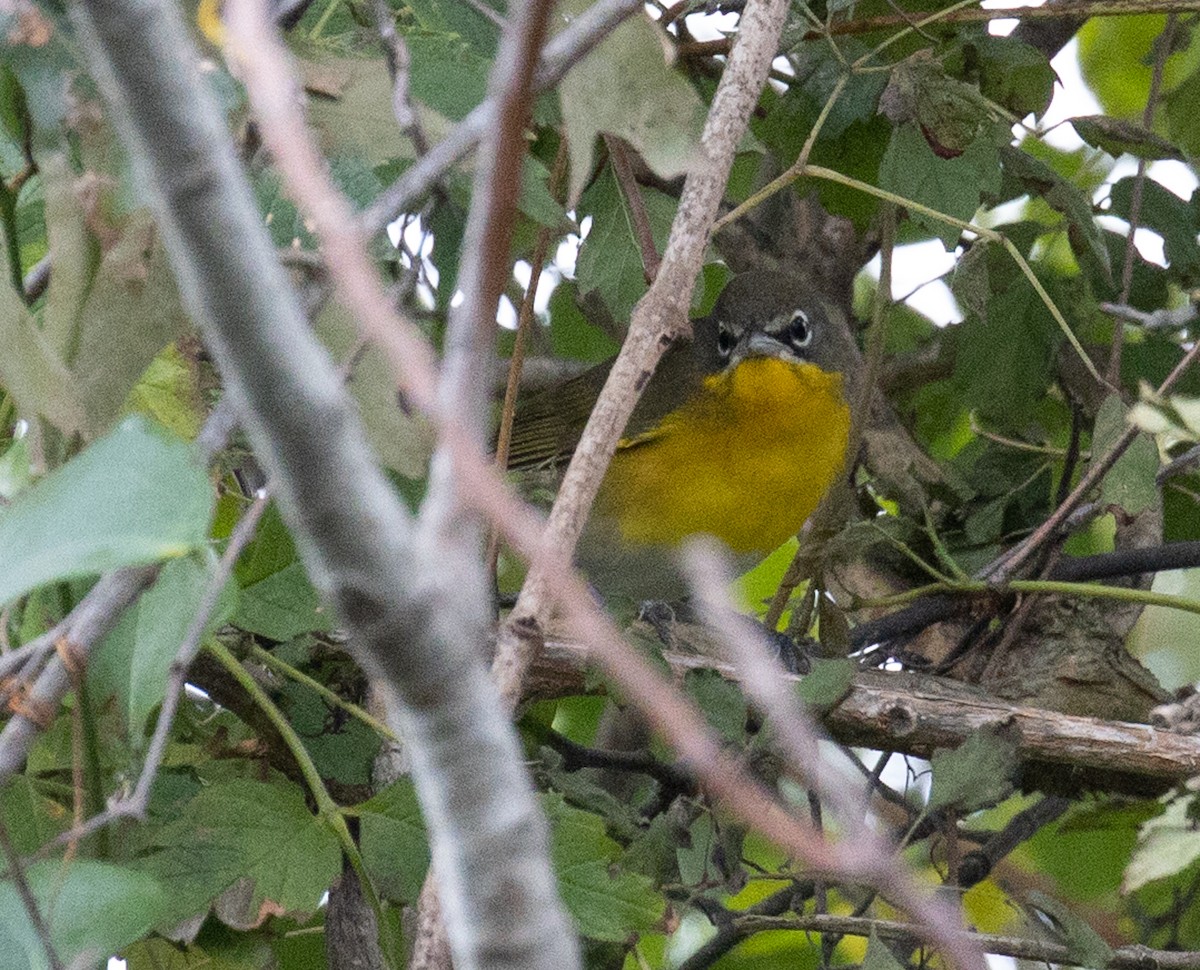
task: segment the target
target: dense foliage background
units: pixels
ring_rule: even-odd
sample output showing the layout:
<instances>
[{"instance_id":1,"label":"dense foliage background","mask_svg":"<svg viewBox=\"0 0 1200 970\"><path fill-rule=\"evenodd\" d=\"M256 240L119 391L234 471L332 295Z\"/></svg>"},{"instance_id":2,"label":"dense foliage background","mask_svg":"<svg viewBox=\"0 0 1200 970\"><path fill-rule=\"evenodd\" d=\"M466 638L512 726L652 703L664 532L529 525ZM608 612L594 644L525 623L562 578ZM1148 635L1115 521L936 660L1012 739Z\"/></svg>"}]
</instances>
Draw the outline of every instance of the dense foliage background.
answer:
<instances>
[{"instance_id":1,"label":"dense foliage background","mask_svg":"<svg viewBox=\"0 0 1200 970\"><path fill-rule=\"evenodd\" d=\"M990 953L1091 967L1128 965L1130 943L1166 951L1177 968L1200 962L1199 842L1191 777L1200 766L1186 701L1157 715L1178 737L1088 721L1142 722L1200 676L1200 552L1184 543L1200 540L1200 371L1176 368L1194 346L1200 215L1193 160L1200 147L1198 5L1070 0L1029 11L1007 37L975 2L793 3L776 61L734 165L723 212L751 203L715 235L692 304L705 313L732 272L769 265L799 275L841 312L878 390L852 482L799 547L794 541L737 583L739 601L810 642L801 695L836 741L821 743L834 781L893 843L896 867L948 888ZM0 3L0 228L0 694L7 704L0 742L0 968L92 967L117 953L129 969L401 966L419 929L411 917L430 860L420 811L394 732L318 593L242 436L196 438L223 401L222 382L180 299L145 193L86 66L85 45L57 2ZM936 961L885 888L814 875L708 798L667 747L616 763L590 746L609 700L570 649L551 654L518 724L551 829L553 869L591 967L872 966ZM497 354L506 365L523 314L526 379L545 382L612 356L657 264L729 43L712 32L734 32L741 3L679 3L627 21L533 108ZM484 99L507 8L491 0L316 0L286 32L311 122L340 190L378 226L371 251L396 301L438 347L453 303L472 184L471 160L447 168L430 191L395 212L377 200ZM329 353L343 367L373 448L411 509L423 501L432 435L331 288L318 241L262 148L218 5L206 0L185 11L273 240ZM676 676L730 748L800 814L835 837L849 825L822 808L812 769L779 757L735 682L676 654ZM891 276L892 248L936 238L955 258L947 279L963 319L944 327L878 291L868 261ZM1057 88L1051 61L1070 41L1099 112L1070 119L1053 139L1040 123ZM137 580L91 639L77 609L100 574ZM869 626L921 596L940 605L905 628ZM498 585L515 592L524 567L503 550ZM38 691L50 663L64 680L52 704ZM562 0L554 30L586 5ZM530 263L547 266L530 292Z\"/></svg>"}]
</instances>

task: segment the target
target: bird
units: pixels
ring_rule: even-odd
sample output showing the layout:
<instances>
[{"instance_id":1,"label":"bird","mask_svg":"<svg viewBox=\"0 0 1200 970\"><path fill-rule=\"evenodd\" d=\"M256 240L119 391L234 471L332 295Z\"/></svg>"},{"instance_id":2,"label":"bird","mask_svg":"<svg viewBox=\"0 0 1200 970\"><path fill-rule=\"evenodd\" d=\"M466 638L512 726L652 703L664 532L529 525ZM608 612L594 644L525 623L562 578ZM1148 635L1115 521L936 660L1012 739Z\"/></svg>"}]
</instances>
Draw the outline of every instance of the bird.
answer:
<instances>
[{"instance_id":1,"label":"bird","mask_svg":"<svg viewBox=\"0 0 1200 970\"><path fill-rule=\"evenodd\" d=\"M578 551L578 562L601 596L643 600L677 600L687 593L674 553L690 536L709 535L722 542L746 569L798 533L845 467L850 433L854 351L852 337L834 327L823 300L792 274L762 270L733 275L708 315L693 321L691 339L680 339L667 350L634 411L604 477ZM545 485L560 478L612 365L608 362L525 398L517 407L509 453L508 467Z\"/></svg>"}]
</instances>

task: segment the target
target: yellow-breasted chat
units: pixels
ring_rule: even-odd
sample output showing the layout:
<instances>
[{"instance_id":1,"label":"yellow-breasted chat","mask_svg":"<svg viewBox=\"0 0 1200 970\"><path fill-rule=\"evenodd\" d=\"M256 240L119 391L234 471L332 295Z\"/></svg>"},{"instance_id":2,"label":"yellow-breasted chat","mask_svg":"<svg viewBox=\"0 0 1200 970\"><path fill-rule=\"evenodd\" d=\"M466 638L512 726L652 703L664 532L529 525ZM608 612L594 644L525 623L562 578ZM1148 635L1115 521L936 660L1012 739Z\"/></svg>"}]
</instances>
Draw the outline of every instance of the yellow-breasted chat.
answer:
<instances>
[{"instance_id":1,"label":"yellow-breasted chat","mask_svg":"<svg viewBox=\"0 0 1200 970\"><path fill-rule=\"evenodd\" d=\"M822 304L791 275L757 270L733 277L709 315L693 321L693 338L669 348L635 409L603 482L579 551L580 564L601 593L642 599L674 599L686 593L674 567L674 549L689 536L707 533L722 541L746 566L763 557L799 531L844 467L850 426L844 338L832 326ZM607 363L531 396L518 406L510 451L509 468L554 472L568 460L611 366Z\"/></svg>"}]
</instances>

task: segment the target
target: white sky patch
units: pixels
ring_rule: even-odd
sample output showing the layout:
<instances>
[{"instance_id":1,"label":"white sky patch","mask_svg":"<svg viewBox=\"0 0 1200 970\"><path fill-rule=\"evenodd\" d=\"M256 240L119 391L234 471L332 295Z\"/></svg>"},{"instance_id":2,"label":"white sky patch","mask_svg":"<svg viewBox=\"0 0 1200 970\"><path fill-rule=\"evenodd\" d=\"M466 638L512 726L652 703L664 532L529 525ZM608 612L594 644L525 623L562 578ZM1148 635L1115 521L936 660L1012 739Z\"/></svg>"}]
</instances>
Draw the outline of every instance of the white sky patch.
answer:
<instances>
[{"instance_id":1,"label":"white sky patch","mask_svg":"<svg viewBox=\"0 0 1200 970\"><path fill-rule=\"evenodd\" d=\"M506 295L502 295L497 310L497 322L502 329L515 330L517 326L518 318L518 314L516 309L511 301Z\"/></svg>"},{"instance_id":2,"label":"white sky patch","mask_svg":"<svg viewBox=\"0 0 1200 970\"><path fill-rule=\"evenodd\" d=\"M1044 0L1032 3L1021 0L985 0L980 4L982 8L992 10L1003 10L1013 8L1036 6L1041 6ZM996 36L1007 36L1015 29L1020 20L1015 19L1003 18L989 22L989 33Z\"/></svg>"},{"instance_id":3,"label":"white sky patch","mask_svg":"<svg viewBox=\"0 0 1200 970\"><path fill-rule=\"evenodd\" d=\"M957 260L956 254L947 252L940 240L929 240L923 242L895 247L892 258L892 298L897 299L908 297L907 304L940 325L962 322L963 315L943 277L951 271ZM872 279L879 281L881 257L877 254L864 269Z\"/></svg>"},{"instance_id":4,"label":"white sky patch","mask_svg":"<svg viewBox=\"0 0 1200 970\"><path fill-rule=\"evenodd\" d=\"M1051 104L1041 120L1042 129L1050 129L1043 139L1048 144L1063 151L1075 151L1084 144L1071 125L1063 123L1067 118L1104 113L1102 108L1084 81L1079 64L1077 40L1072 39L1052 61L1051 65L1059 79Z\"/></svg>"},{"instance_id":5,"label":"white sky patch","mask_svg":"<svg viewBox=\"0 0 1200 970\"><path fill-rule=\"evenodd\" d=\"M929 763L919 758L893 754L874 752L864 749L858 751L869 769L874 770L879 762L870 763L870 755L889 759L880 777L881 782L896 791L906 795L915 795L918 804L923 804L928 801L932 778L929 769Z\"/></svg>"},{"instance_id":6,"label":"white sky patch","mask_svg":"<svg viewBox=\"0 0 1200 970\"><path fill-rule=\"evenodd\" d=\"M713 14L703 13L689 15L685 18L688 30L694 39L700 41L715 40L729 36L736 28L740 16L735 13Z\"/></svg>"},{"instance_id":7,"label":"white sky patch","mask_svg":"<svg viewBox=\"0 0 1200 970\"><path fill-rule=\"evenodd\" d=\"M560 280L562 275L555 266L546 266L540 276L534 302L534 311L538 314L545 314L548 309L548 304L553 290ZM528 289L531 280L532 270L531 264L524 260L519 260L514 267L514 277L523 291Z\"/></svg>"}]
</instances>

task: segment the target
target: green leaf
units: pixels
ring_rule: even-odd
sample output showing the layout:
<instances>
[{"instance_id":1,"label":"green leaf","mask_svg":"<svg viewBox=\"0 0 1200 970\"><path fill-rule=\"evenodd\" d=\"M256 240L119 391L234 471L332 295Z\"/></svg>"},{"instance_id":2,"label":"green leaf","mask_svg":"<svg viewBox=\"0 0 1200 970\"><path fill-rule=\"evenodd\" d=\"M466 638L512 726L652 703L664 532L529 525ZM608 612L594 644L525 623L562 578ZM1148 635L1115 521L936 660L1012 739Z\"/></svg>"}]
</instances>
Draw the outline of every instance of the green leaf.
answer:
<instances>
[{"instance_id":1,"label":"green leaf","mask_svg":"<svg viewBox=\"0 0 1200 970\"><path fill-rule=\"evenodd\" d=\"M856 667L854 663L846 659L819 659L814 662L810 673L801 678L796 687L797 693L806 707L821 712L832 709L845 698L853 684Z\"/></svg>"},{"instance_id":2,"label":"green leaf","mask_svg":"<svg viewBox=\"0 0 1200 970\"><path fill-rule=\"evenodd\" d=\"M1108 115L1117 118L1140 118L1145 109L1155 57L1154 45L1162 34L1166 19L1164 14L1145 14L1126 17L1090 19L1078 32L1080 69L1088 86ZM1193 44L1167 58L1163 79L1163 91L1170 92L1197 67L1198 51Z\"/></svg>"},{"instance_id":3,"label":"green leaf","mask_svg":"<svg viewBox=\"0 0 1200 970\"><path fill-rule=\"evenodd\" d=\"M580 252L577 267L578 286L581 294L598 291L615 319L623 323L628 320L634 305L648 289L641 253L628 205L610 165L585 194L577 206L579 214L592 214L593 224ZM676 206L676 201L652 189L639 189L645 204L657 252L663 252Z\"/></svg>"},{"instance_id":4,"label":"green leaf","mask_svg":"<svg viewBox=\"0 0 1200 970\"><path fill-rule=\"evenodd\" d=\"M95 574L112 569L182 556L204 544L214 499L206 472L196 461L189 446L135 417L123 421L117 428L56 471L21 493L0 515L0 603L8 602L44 583Z\"/></svg>"},{"instance_id":5,"label":"green leaf","mask_svg":"<svg viewBox=\"0 0 1200 970\"><path fill-rule=\"evenodd\" d=\"M661 920L665 911L665 901L647 877L615 867L621 855L620 846L606 835L603 818L569 807L559 796L547 795L541 800L552 827L552 859L562 898L582 935L595 940L623 942L632 934L650 930Z\"/></svg>"},{"instance_id":6,"label":"green leaf","mask_svg":"<svg viewBox=\"0 0 1200 970\"><path fill-rule=\"evenodd\" d=\"M961 812L969 812L996 804L1012 792L1012 776L1017 766L1016 745L1012 739L992 731L978 731L955 750L935 754L931 760L933 779L927 810L932 811L952 806Z\"/></svg>"},{"instance_id":7,"label":"green leaf","mask_svg":"<svg viewBox=\"0 0 1200 970\"><path fill-rule=\"evenodd\" d=\"M76 175L62 145L56 145L53 149L39 153L38 160L45 198L44 216L48 247L54 252L54 263L59 272L52 275L46 295L42 327L44 338L57 357L65 361L84 322L81 315L87 299L88 285L95 273L99 256L97 242L88 228L88 213L77 191Z\"/></svg>"},{"instance_id":8,"label":"green leaf","mask_svg":"<svg viewBox=\"0 0 1200 970\"><path fill-rule=\"evenodd\" d=\"M301 738L319 774L327 780L346 785L370 786L371 770L379 750L379 738L372 728L346 712L332 706L309 686L288 681L279 687L278 703ZM329 683L330 674L322 674L322 680Z\"/></svg>"},{"instance_id":9,"label":"green leaf","mask_svg":"<svg viewBox=\"0 0 1200 970\"><path fill-rule=\"evenodd\" d=\"M119 413L129 393L152 360L185 329L187 322L159 232L147 210L139 210L119 229L120 235L114 247L107 249L90 283L86 302L82 310L77 351L69 360L87 417L87 430L92 434L103 431ZM51 290L57 277L52 277Z\"/></svg>"},{"instance_id":10,"label":"green leaf","mask_svg":"<svg viewBox=\"0 0 1200 970\"><path fill-rule=\"evenodd\" d=\"M521 191L518 204L522 213L540 225L552 228L561 225L566 215L563 206L554 199L548 188L549 172L543 164L531 155L526 155L521 174Z\"/></svg>"},{"instance_id":11,"label":"green leaf","mask_svg":"<svg viewBox=\"0 0 1200 970\"><path fill-rule=\"evenodd\" d=\"M675 853L680 882L686 886L700 886L711 884L718 874L712 857L719 851L720 838L711 812L702 812L686 830L686 838L680 840Z\"/></svg>"},{"instance_id":12,"label":"green leaf","mask_svg":"<svg viewBox=\"0 0 1200 970\"><path fill-rule=\"evenodd\" d=\"M341 850L336 836L306 806L303 794L291 784L270 784L240 779L213 784L199 793L182 808L177 818L152 836L158 850L138 861L138 867L171 887L166 926L203 912L221 896L218 913L225 924L244 929L259 925L270 916L310 914L316 910L322 896L341 869Z\"/></svg>"},{"instance_id":13,"label":"green leaf","mask_svg":"<svg viewBox=\"0 0 1200 970\"><path fill-rule=\"evenodd\" d=\"M628 141L651 168L665 179L685 174L697 151L704 117L704 105L684 76L671 68L665 56L664 39L649 18L639 15L618 26L593 52L567 74L558 87L571 157L568 202L578 200L591 174L595 138L603 131ZM568 18L583 10L587 4L572 0L559 6L559 14Z\"/></svg>"},{"instance_id":14,"label":"green leaf","mask_svg":"<svg viewBox=\"0 0 1200 970\"><path fill-rule=\"evenodd\" d=\"M406 37L411 56L410 92L414 97L453 121L460 120L484 99L486 92L491 62L473 51L459 39L451 35L440 35L412 32ZM390 107L391 97L389 86L385 104ZM394 117L391 124L395 127Z\"/></svg>"},{"instance_id":15,"label":"green leaf","mask_svg":"<svg viewBox=\"0 0 1200 970\"><path fill-rule=\"evenodd\" d=\"M432 448L432 435L428 425L420 416L402 407L397 390L394 372L380 349L373 345L363 348L359 346L357 326L349 313L339 302L330 301L314 323L314 331L339 364L354 354L354 363L349 386L373 449L386 467L410 479L424 478Z\"/></svg>"},{"instance_id":16,"label":"green leaf","mask_svg":"<svg viewBox=\"0 0 1200 970\"><path fill-rule=\"evenodd\" d=\"M410 140L401 131L392 108L392 87L385 61L381 56L361 57L347 56L327 50L305 46L299 64L308 98L308 117L326 154L336 159L352 157L373 166L397 158L414 158L415 152Z\"/></svg>"},{"instance_id":17,"label":"green leaf","mask_svg":"<svg viewBox=\"0 0 1200 970\"><path fill-rule=\"evenodd\" d=\"M1181 872L1200 858L1200 832L1192 816L1195 795L1170 799L1163 814L1144 822L1140 830L1137 846L1126 869L1122 887L1124 892L1131 892L1155 880L1163 879Z\"/></svg>"},{"instance_id":18,"label":"green leaf","mask_svg":"<svg viewBox=\"0 0 1200 970\"><path fill-rule=\"evenodd\" d=\"M1166 126L1170 137L1184 152L1193 157L1200 154L1200 114L1194 109L1200 97L1200 70L1196 70L1173 90L1167 93L1164 99L1165 105Z\"/></svg>"},{"instance_id":19,"label":"green leaf","mask_svg":"<svg viewBox=\"0 0 1200 970\"><path fill-rule=\"evenodd\" d=\"M69 819L67 813L60 805L40 793L31 778L25 775L15 775L0 787L0 818L15 849L21 854L31 854L68 827Z\"/></svg>"},{"instance_id":20,"label":"green leaf","mask_svg":"<svg viewBox=\"0 0 1200 970\"><path fill-rule=\"evenodd\" d=\"M1200 269L1200 247L1197 243L1197 210L1193 203L1182 199L1150 177L1143 180L1141 204L1139 212L1139 225L1152 229L1163 238L1164 254L1173 272L1194 276ZM1131 212L1133 191L1137 180L1132 176L1120 180L1111 188L1112 213L1128 220Z\"/></svg>"},{"instance_id":21,"label":"green leaf","mask_svg":"<svg viewBox=\"0 0 1200 970\"><path fill-rule=\"evenodd\" d=\"M237 607L230 621L239 628L281 642L308 632L330 630L333 624L332 616L309 581L292 539L279 514L277 506L272 505L263 516L255 538L244 551L235 570L235 576L240 588Z\"/></svg>"},{"instance_id":22,"label":"green leaf","mask_svg":"<svg viewBox=\"0 0 1200 970\"><path fill-rule=\"evenodd\" d=\"M553 290L548 304L551 346L555 355L571 359L595 363L610 359L619 349L619 344L607 333L589 322L576 301L576 286L568 281L563 281Z\"/></svg>"},{"instance_id":23,"label":"green leaf","mask_svg":"<svg viewBox=\"0 0 1200 970\"><path fill-rule=\"evenodd\" d=\"M862 963L862 970L901 970L901 965L887 946L880 941L873 930L868 941L866 953Z\"/></svg>"},{"instance_id":24,"label":"green leaf","mask_svg":"<svg viewBox=\"0 0 1200 970\"><path fill-rule=\"evenodd\" d=\"M412 781L408 778L400 778L354 810L360 819L361 846L364 863L380 893L391 901L405 905L415 903L428 870L430 855L426 832L420 808Z\"/></svg>"},{"instance_id":25,"label":"green leaf","mask_svg":"<svg viewBox=\"0 0 1200 970\"><path fill-rule=\"evenodd\" d=\"M0 14L0 25L5 41L0 47L0 60L6 63L20 81L34 125L35 140L46 137L44 132L57 132L68 110L79 103L75 98L67 96L70 85L63 83L69 74L79 72L78 49L74 33L67 26L65 9L40 6Z\"/></svg>"},{"instance_id":26,"label":"green leaf","mask_svg":"<svg viewBox=\"0 0 1200 970\"><path fill-rule=\"evenodd\" d=\"M130 392L125 404L126 410L146 415L185 440L193 440L199 432L203 418L203 409L192 367L176 346L172 343L153 359Z\"/></svg>"},{"instance_id":27,"label":"green leaf","mask_svg":"<svg viewBox=\"0 0 1200 970\"><path fill-rule=\"evenodd\" d=\"M708 721L727 742L740 743L744 741L747 711L747 704L739 687L713 670L696 669L687 671L684 678L684 689L704 713Z\"/></svg>"},{"instance_id":28,"label":"green leaf","mask_svg":"<svg viewBox=\"0 0 1200 970\"><path fill-rule=\"evenodd\" d=\"M982 94L1021 117L1031 114L1040 115L1046 110L1052 97L1056 77L1045 53L1013 37L983 35L970 38L977 57L978 83Z\"/></svg>"},{"instance_id":29,"label":"green leaf","mask_svg":"<svg viewBox=\"0 0 1200 970\"><path fill-rule=\"evenodd\" d=\"M408 4L421 27L428 31L449 35L458 35L478 54L489 57L494 56L499 36L499 26L473 6L452 0L413 0ZM505 11L504 5L483 0L479 5L480 9L490 8L503 15Z\"/></svg>"},{"instance_id":30,"label":"green leaf","mask_svg":"<svg viewBox=\"0 0 1200 970\"><path fill-rule=\"evenodd\" d=\"M1155 479L1159 466L1158 451L1150 435L1141 432L1104 478L1101 485L1101 504L1106 505L1118 505L1130 515L1136 515L1156 502L1159 494ZM1092 455L1097 459L1107 453L1127 428L1126 409L1118 394L1112 394L1105 399L1097 415L1093 435Z\"/></svg>"},{"instance_id":31,"label":"green leaf","mask_svg":"<svg viewBox=\"0 0 1200 970\"><path fill-rule=\"evenodd\" d=\"M131 741L137 749L145 739L146 720L163 699L170 668L212 579L216 558L210 551L207 556L190 556L173 561L162 570L154 584L122 618L100 646L89 673L97 701L114 693L124 713ZM208 623L210 630L225 621L231 611L233 588L229 587Z\"/></svg>"},{"instance_id":32,"label":"green leaf","mask_svg":"<svg viewBox=\"0 0 1200 970\"><path fill-rule=\"evenodd\" d=\"M308 579L302 562L298 559L255 584L242 588L232 622L241 629L278 641L286 641L307 632L327 631L333 627L333 618Z\"/></svg>"},{"instance_id":33,"label":"green leaf","mask_svg":"<svg viewBox=\"0 0 1200 970\"><path fill-rule=\"evenodd\" d=\"M883 158L879 173L880 187L915 202L962 221L970 221L980 205L981 195L998 193L1000 185L1000 171L996 147L987 137L976 137L960 156L940 159L914 124L905 124L895 130ZM939 219L919 213L910 213L911 218L939 238L948 249L954 249L962 230Z\"/></svg>"},{"instance_id":34,"label":"green leaf","mask_svg":"<svg viewBox=\"0 0 1200 970\"><path fill-rule=\"evenodd\" d=\"M38 155L45 184L47 233L54 253L54 269L47 293L39 337L57 363L68 368L72 376L71 391L83 411L83 430L92 436L108 428L120 411L131 389L157 354L184 329L187 322L160 235L148 210L114 218L108 192L97 195L95 176L77 177L61 150Z\"/></svg>"},{"instance_id":35,"label":"green leaf","mask_svg":"<svg viewBox=\"0 0 1200 970\"><path fill-rule=\"evenodd\" d=\"M981 137L985 137L993 124L993 111L975 86L947 76L942 65L927 52L919 52L895 65L880 101L880 111L896 123L914 121L926 141L938 157L947 159L959 156Z\"/></svg>"},{"instance_id":36,"label":"green leaf","mask_svg":"<svg viewBox=\"0 0 1200 970\"><path fill-rule=\"evenodd\" d=\"M1035 890L1028 894L1029 904L1051 918L1075 962L1082 967L1106 967L1111 960L1112 950L1093 928L1066 905L1042 892Z\"/></svg>"},{"instance_id":37,"label":"green leaf","mask_svg":"<svg viewBox=\"0 0 1200 970\"><path fill-rule=\"evenodd\" d=\"M148 874L101 862L82 860L70 862L46 861L33 865L24 873L44 921L48 924L52 943L59 959L66 966L87 952L93 961L115 952L146 934L161 918L168 895L161 884ZM6 879L0 883L0 939L4 948L3 964L7 970L49 970L50 963L41 940L13 883Z\"/></svg>"},{"instance_id":38,"label":"green leaf","mask_svg":"<svg viewBox=\"0 0 1200 970\"><path fill-rule=\"evenodd\" d=\"M836 51L832 45L807 43L799 45L793 56L799 83L792 85L780 98L800 102L795 107L808 115L808 123L794 133L802 140L806 138L837 84L847 72L846 63L868 52L868 47L855 37L839 41ZM887 84L887 74L875 72L867 73L850 72L839 96L830 109L820 132L820 139L835 139L840 137L851 124L868 120L877 112L880 96Z\"/></svg>"},{"instance_id":39,"label":"green leaf","mask_svg":"<svg viewBox=\"0 0 1200 970\"><path fill-rule=\"evenodd\" d=\"M1078 185L1060 175L1048 165L1016 146L1004 146L999 150L1005 175L1016 179L1025 191L1041 197L1046 203L1066 217L1070 225L1069 239L1074 249L1086 247L1086 251L1100 266L1102 272L1111 277L1110 255L1094 215L1090 198Z\"/></svg>"},{"instance_id":40,"label":"green leaf","mask_svg":"<svg viewBox=\"0 0 1200 970\"><path fill-rule=\"evenodd\" d=\"M71 433L81 430L87 421L83 409L74 390L73 377L35 322L33 315L11 285L0 285L0 344L5 350L0 356L0 383L16 402L22 417L31 418L41 415L63 432ZM0 255L8 258L0 233Z\"/></svg>"},{"instance_id":41,"label":"green leaf","mask_svg":"<svg viewBox=\"0 0 1200 970\"><path fill-rule=\"evenodd\" d=\"M1025 279L992 281L985 277L987 319L981 319L972 312L960 327L954 380L966 404L978 410L984 418L1007 424L1021 420L1035 402L1041 399L1049 382L1054 354L1062 335L1041 299ZM957 296L962 281L956 276L954 288Z\"/></svg>"},{"instance_id":42,"label":"green leaf","mask_svg":"<svg viewBox=\"0 0 1200 970\"><path fill-rule=\"evenodd\" d=\"M1182 160L1184 156L1174 144L1137 124L1103 115L1073 117L1070 121L1081 139L1091 146L1102 150L1115 157L1126 154L1148 161L1168 159Z\"/></svg>"}]
</instances>

